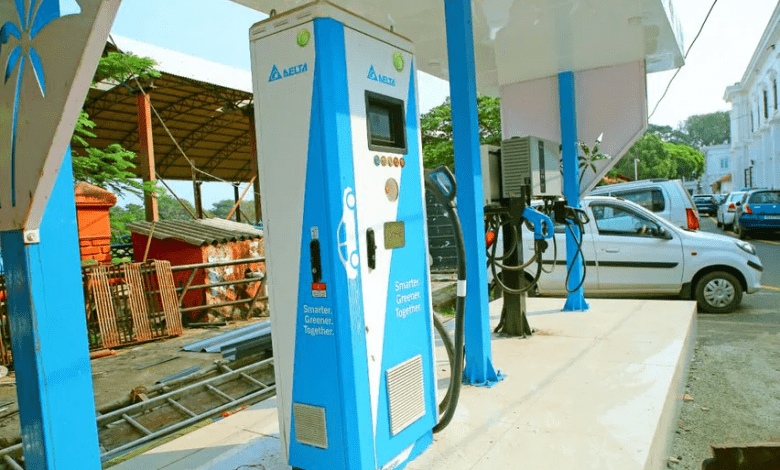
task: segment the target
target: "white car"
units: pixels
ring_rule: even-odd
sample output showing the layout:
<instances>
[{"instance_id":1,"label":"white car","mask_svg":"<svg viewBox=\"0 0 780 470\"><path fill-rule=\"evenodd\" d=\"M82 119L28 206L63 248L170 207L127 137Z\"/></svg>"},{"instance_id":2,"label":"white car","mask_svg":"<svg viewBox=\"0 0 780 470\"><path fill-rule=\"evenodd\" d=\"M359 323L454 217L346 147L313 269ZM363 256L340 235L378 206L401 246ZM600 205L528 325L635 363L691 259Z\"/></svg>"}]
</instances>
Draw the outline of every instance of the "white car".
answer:
<instances>
[{"instance_id":1,"label":"white car","mask_svg":"<svg viewBox=\"0 0 780 470\"><path fill-rule=\"evenodd\" d=\"M754 247L750 244L727 236L699 231L685 230L632 202L611 197L591 196L583 198L582 206L590 219L584 226L582 250L586 264L586 274L583 285L586 295L679 295L685 299L696 299L700 311L716 313L732 312L740 304L743 293L756 293L761 287L760 279L763 267ZM542 273L538 285L538 294L566 294L565 226L556 226L557 259L552 273ZM524 229L524 259L529 260L533 254L533 234ZM549 271L553 262L553 247L551 242L543 257L545 269ZM532 279L537 265L526 267L527 277Z\"/></svg>"},{"instance_id":2,"label":"white car","mask_svg":"<svg viewBox=\"0 0 780 470\"><path fill-rule=\"evenodd\" d=\"M746 191L737 191L729 193L729 194L723 203L718 206L717 217L717 227L722 227L727 230L733 228L736 209L736 205L741 199L745 192Z\"/></svg>"},{"instance_id":3,"label":"white car","mask_svg":"<svg viewBox=\"0 0 780 470\"><path fill-rule=\"evenodd\" d=\"M606 185L597 187L590 191L589 195L612 196L628 200L636 203L680 227L695 230L700 228L699 214L692 198L680 180L650 179L644 180Z\"/></svg>"}]
</instances>

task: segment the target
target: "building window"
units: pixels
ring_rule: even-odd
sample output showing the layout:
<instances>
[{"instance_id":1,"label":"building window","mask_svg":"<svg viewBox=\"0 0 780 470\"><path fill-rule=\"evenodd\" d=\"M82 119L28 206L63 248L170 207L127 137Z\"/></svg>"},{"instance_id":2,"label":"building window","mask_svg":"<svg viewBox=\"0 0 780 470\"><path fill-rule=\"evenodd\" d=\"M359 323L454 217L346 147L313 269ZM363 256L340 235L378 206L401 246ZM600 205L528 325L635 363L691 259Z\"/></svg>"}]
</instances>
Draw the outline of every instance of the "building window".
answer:
<instances>
[{"instance_id":1,"label":"building window","mask_svg":"<svg viewBox=\"0 0 780 470\"><path fill-rule=\"evenodd\" d=\"M754 114L752 110L751 110L750 114L751 132L754 132Z\"/></svg>"},{"instance_id":2,"label":"building window","mask_svg":"<svg viewBox=\"0 0 780 470\"><path fill-rule=\"evenodd\" d=\"M723 158L720 162L720 168L723 169L728 169L729 165L728 164L728 160L727 158Z\"/></svg>"},{"instance_id":3,"label":"building window","mask_svg":"<svg viewBox=\"0 0 780 470\"><path fill-rule=\"evenodd\" d=\"M764 118L767 119L768 117L768 94L766 90L763 90L763 99L764 109L763 107L764 113Z\"/></svg>"},{"instance_id":4,"label":"building window","mask_svg":"<svg viewBox=\"0 0 780 470\"><path fill-rule=\"evenodd\" d=\"M777 78L773 79L773 95L774 103L773 110L777 110L778 105L777 84Z\"/></svg>"}]
</instances>

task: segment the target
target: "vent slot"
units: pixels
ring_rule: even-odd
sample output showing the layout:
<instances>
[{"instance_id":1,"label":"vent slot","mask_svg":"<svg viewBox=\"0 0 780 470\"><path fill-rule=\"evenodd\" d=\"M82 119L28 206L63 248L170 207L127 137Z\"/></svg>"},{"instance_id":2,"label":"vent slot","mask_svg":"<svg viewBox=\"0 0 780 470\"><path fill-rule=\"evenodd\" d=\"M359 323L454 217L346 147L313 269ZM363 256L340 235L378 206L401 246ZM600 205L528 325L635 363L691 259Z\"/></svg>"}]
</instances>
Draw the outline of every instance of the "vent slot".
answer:
<instances>
[{"instance_id":1,"label":"vent slot","mask_svg":"<svg viewBox=\"0 0 780 470\"><path fill-rule=\"evenodd\" d=\"M531 187L531 157L530 138L527 137L523 138L514 138L503 141L501 145L501 167L503 198L513 197L517 197L521 195L522 187Z\"/></svg>"},{"instance_id":2,"label":"vent slot","mask_svg":"<svg viewBox=\"0 0 780 470\"><path fill-rule=\"evenodd\" d=\"M418 355L386 371L386 375L390 416L391 434L395 435L425 415L425 404L422 362L422 356Z\"/></svg>"},{"instance_id":3,"label":"vent slot","mask_svg":"<svg viewBox=\"0 0 780 470\"><path fill-rule=\"evenodd\" d=\"M325 408L298 403L294 403L293 408L295 423L296 440L301 443L324 449L328 448L325 412Z\"/></svg>"}]
</instances>

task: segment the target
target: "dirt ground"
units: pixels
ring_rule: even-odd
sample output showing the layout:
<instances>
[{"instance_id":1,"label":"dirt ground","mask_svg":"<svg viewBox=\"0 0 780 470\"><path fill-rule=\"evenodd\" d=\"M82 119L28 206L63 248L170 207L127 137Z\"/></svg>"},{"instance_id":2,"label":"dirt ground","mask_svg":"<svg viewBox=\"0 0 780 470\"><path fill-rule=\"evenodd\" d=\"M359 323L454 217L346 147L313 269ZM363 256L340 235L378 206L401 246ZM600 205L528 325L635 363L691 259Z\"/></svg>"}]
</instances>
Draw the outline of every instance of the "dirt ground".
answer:
<instances>
[{"instance_id":1,"label":"dirt ground","mask_svg":"<svg viewBox=\"0 0 780 470\"><path fill-rule=\"evenodd\" d=\"M684 399L677 431L671 449L669 468L684 470L699 470L703 460L712 457L710 445L727 443L746 444L761 442L780 442L780 322L752 323L747 315L732 315L741 321L734 321L730 318L699 314L698 335Z\"/></svg>"},{"instance_id":2,"label":"dirt ground","mask_svg":"<svg viewBox=\"0 0 780 470\"><path fill-rule=\"evenodd\" d=\"M115 349L116 355L91 360L93 384L96 408L128 396L134 388L141 386L149 387L159 380L194 366L204 369L223 358L220 353L191 352L181 351L182 347L188 344L267 320L267 318L255 318L243 321L232 321L226 326L215 329L185 329L183 336ZM12 371L8 376L0 378L0 447L4 447L15 442L20 434L15 382L15 378ZM164 363L154 364L165 359L171 359Z\"/></svg>"}]
</instances>

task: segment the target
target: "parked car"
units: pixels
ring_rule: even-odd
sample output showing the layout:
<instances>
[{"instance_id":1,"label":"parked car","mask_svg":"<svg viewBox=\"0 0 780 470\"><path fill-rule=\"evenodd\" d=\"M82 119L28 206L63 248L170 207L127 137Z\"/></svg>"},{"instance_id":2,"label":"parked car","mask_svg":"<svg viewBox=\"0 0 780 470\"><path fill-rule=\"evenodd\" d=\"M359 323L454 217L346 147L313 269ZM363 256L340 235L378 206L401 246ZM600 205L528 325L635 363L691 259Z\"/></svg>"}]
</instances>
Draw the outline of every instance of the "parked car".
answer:
<instances>
[{"instance_id":1,"label":"parked car","mask_svg":"<svg viewBox=\"0 0 780 470\"><path fill-rule=\"evenodd\" d=\"M701 195L694 195L693 198L694 203L699 213L699 214L716 215L717 211L717 201L715 197L711 194L703 194Z\"/></svg>"},{"instance_id":2,"label":"parked car","mask_svg":"<svg viewBox=\"0 0 780 470\"><path fill-rule=\"evenodd\" d=\"M770 230L775 231L780 230L780 190L763 190L751 190L745 193L742 198L736 209L734 226L739 238L743 240L747 238L752 232Z\"/></svg>"},{"instance_id":3,"label":"parked car","mask_svg":"<svg viewBox=\"0 0 780 470\"><path fill-rule=\"evenodd\" d=\"M719 313L731 312L740 304L743 293L756 293L761 287L762 264L751 244L724 235L682 229L675 224L630 201L608 197L589 196L583 199L582 206L590 219L584 227L582 250L586 266L586 274L583 285L587 296L642 295L679 295L683 298L696 300L700 311ZM565 228L559 225L554 231L559 260L552 260L552 250L548 249L543 257L548 270L554 262L552 273L541 275L537 288L539 294L566 294L566 268L560 264L565 258ZM531 259L533 247L531 232L524 230L524 258ZM530 272L526 276L533 279Z\"/></svg>"},{"instance_id":4,"label":"parked car","mask_svg":"<svg viewBox=\"0 0 780 470\"><path fill-rule=\"evenodd\" d=\"M729 230L733 227L735 214L737 205L740 201L745 192L743 191L735 191L728 194L722 204L718 206L718 211L716 216L717 222L717 226Z\"/></svg>"},{"instance_id":5,"label":"parked car","mask_svg":"<svg viewBox=\"0 0 780 470\"><path fill-rule=\"evenodd\" d=\"M640 205L680 227L696 231L699 227L699 213L690 195L680 180L650 179L639 181L613 184L594 188L589 194L594 195L600 195L617 197L631 201Z\"/></svg>"}]
</instances>

